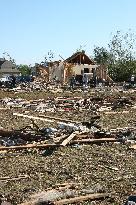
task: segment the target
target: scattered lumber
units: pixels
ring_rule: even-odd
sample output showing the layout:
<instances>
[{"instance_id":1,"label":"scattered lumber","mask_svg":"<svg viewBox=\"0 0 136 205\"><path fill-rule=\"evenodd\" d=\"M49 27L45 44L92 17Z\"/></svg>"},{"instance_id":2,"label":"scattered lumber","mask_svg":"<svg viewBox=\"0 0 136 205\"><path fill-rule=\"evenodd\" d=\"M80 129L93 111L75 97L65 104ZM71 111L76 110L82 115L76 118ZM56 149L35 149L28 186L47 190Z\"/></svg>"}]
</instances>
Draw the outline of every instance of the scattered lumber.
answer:
<instances>
[{"instance_id":1,"label":"scattered lumber","mask_svg":"<svg viewBox=\"0 0 136 205\"><path fill-rule=\"evenodd\" d=\"M4 146L0 146L0 151L6 150L10 151L11 150L19 150L26 149L35 148L39 149L40 147L40 149L45 148L43 149L50 148L57 147L61 145L53 144L39 144L41 145L33 144L27 144L27 145L13 146L6 147Z\"/></svg>"},{"instance_id":2,"label":"scattered lumber","mask_svg":"<svg viewBox=\"0 0 136 205\"><path fill-rule=\"evenodd\" d=\"M59 201L54 202L54 205L61 205L74 203L78 203L84 201L91 200L95 200L103 198L109 197L109 194L103 193L97 193L95 194L89 194L85 196L79 196L72 198L59 200Z\"/></svg>"},{"instance_id":3,"label":"scattered lumber","mask_svg":"<svg viewBox=\"0 0 136 205\"><path fill-rule=\"evenodd\" d=\"M38 205L47 204L58 205L62 205L76 203L76 204L83 201L92 200L104 199L108 197L110 197L111 194L105 193L100 193L90 194L82 196L81 195L76 197L72 197L74 192L71 191L71 198L67 198L59 200L56 199L59 198L59 193L61 197L65 193L60 192L56 190L51 190L47 192L44 192L37 194L34 196L32 198L29 202L25 202L20 204L21 205ZM51 198L54 200L49 200ZM54 194L52 197L51 194Z\"/></svg>"},{"instance_id":4,"label":"scattered lumber","mask_svg":"<svg viewBox=\"0 0 136 205\"><path fill-rule=\"evenodd\" d=\"M0 181L11 181L23 179L29 178L29 176L27 175L20 175L17 177L12 177L14 178L10 177L0 177Z\"/></svg>"},{"instance_id":5,"label":"scattered lumber","mask_svg":"<svg viewBox=\"0 0 136 205\"><path fill-rule=\"evenodd\" d=\"M60 187L71 186L75 186L80 185L80 183L72 182L70 183L57 184L53 185L56 187Z\"/></svg>"},{"instance_id":6,"label":"scattered lumber","mask_svg":"<svg viewBox=\"0 0 136 205\"><path fill-rule=\"evenodd\" d=\"M97 139L88 139L74 140L70 143L73 144L75 144L80 143L78 144L87 143L96 143L100 144L98 143L111 142L115 142L119 141L119 139L113 138L99 138Z\"/></svg>"},{"instance_id":7,"label":"scattered lumber","mask_svg":"<svg viewBox=\"0 0 136 205\"><path fill-rule=\"evenodd\" d=\"M136 129L136 127L124 127L120 128L122 127L118 127L115 129L110 129L110 133L118 134L119 132L130 131L135 131Z\"/></svg>"},{"instance_id":8,"label":"scattered lumber","mask_svg":"<svg viewBox=\"0 0 136 205\"><path fill-rule=\"evenodd\" d=\"M116 171L118 171L120 170L116 167L109 166L103 165L98 165L98 167L105 168Z\"/></svg>"},{"instance_id":9,"label":"scattered lumber","mask_svg":"<svg viewBox=\"0 0 136 205\"><path fill-rule=\"evenodd\" d=\"M129 111L105 111L107 112L103 112L103 114L109 115L112 114L110 115L115 114L127 114L131 112Z\"/></svg>"},{"instance_id":10,"label":"scattered lumber","mask_svg":"<svg viewBox=\"0 0 136 205\"><path fill-rule=\"evenodd\" d=\"M13 113L14 117L15 116L26 118L37 120L39 120L49 122L54 122L54 120L52 120L44 118L31 116L23 114L17 113Z\"/></svg>"},{"instance_id":11,"label":"scattered lumber","mask_svg":"<svg viewBox=\"0 0 136 205\"><path fill-rule=\"evenodd\" d=\"M113 138L105 138L89 139L82 139L70 141L78 134L76 133L72 133L69 137L64 140L61 144L28 144L24 145L10 146L0 146L0 151L8 150L7 151L13 150L17 150L28 149L33 148L40 149L44 148L43 149L54 147L65 146L69 144L67 143L71 144L75 144L79 143L77 144L88 143L98 143L96 144L107 142L115 142L119 141L119 139Z\"/></svg>"},{"instance_id":12,"label":"scattered lumber","mask_svg":"<svg viewBox=\"0 0 136 205\"><path fill-rule=\"evenodd\" d=\"M74 123L81 124L81 122L69 120L67 119L58 118L50 116L39 115L38 117L27 115L19 113L13 113L14 116L23 117L23 118L27 118L35 120L39 120L49 122L54 122L55 120L61 122L67 122L70 123L68 122Z\"/></svg>"},{"instance_id":13,"label":"scattered lumber","mask_svg":"<svg viewBox=\"0 0 136 205\"><path fill-rule=\"evenodd\" d=\"M19 113L13 113L14 116L23 117L23 118L27 118L35 120L39 120L49 122L54 122L55 120L59 122L57 123L63 122L70 123L81 124L82 122L83 126L86 122L85 123L83 122L75 121L66 119L58 118L50 116L39 115L39 117L32 116ZM97 116L92 116L91 120L91 124L92 123L101 117L99 116L95 115Z\"/></svg>"},{"instance_id":14,"label":"scattered lumber","mask_svg":"<svg viewBox=\"0 0 136 205\"><path fill-rule=\"evenodd\" d=\"M132 145L131 144L130 148L136 150L136 144Z\"/></svg>"},{"instance_id":15,"label":"scattered lumber","mask_svg":"<svg viewBox=\"0 0 136 205\"><path fill-rule=\"evenodd\" d=\"M76 135L80 133L79 131L76 131L74 132L60 144L63 146L66 146Z\"/></svg>"},{"instance_id":16,"label":"scattered lumber","mask_svg":"<svg viewBox=\"0 0 136 205\"><path fill-rule=\"evenodd\" d=\"M76 139L87 139L85 138L89 139L93 138L92 139L94 138L94 134L92 133L85 133L87 134L82 133L78 135L76 135Z\"/></svg>"},{"instance_id":17,"label":"scattered lumber","mask_svg":"<svg viewBox=\"0 0 136 205\"><path fill-rule=\"evenodd\" d=\"M73 123L80 124L82 123L78 121L74 121L69 119L59 118L51 116L47 116L46 114L46 116L42 115L39 115L39 117L47 118L50 119L62 122Z\"/></svg>"}]
</instances>

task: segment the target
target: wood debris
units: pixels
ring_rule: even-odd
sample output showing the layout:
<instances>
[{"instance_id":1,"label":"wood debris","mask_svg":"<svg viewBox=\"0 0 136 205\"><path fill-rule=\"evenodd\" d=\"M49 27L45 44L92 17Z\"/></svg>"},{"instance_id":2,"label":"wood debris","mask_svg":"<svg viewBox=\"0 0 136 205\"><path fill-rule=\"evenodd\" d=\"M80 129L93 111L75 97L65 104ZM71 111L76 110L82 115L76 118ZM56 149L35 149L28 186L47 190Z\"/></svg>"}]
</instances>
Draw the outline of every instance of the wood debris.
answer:
<instances>
[{"instance_id":1,"label":"wood debris","mask_svg":"<svg viewBox=\"0 0 136 205\"><path fill-rule=\"evenodd\" d=\"M1 90L0 109L0 168L1 172L0 177L0 198L4 197L12 204L32 204L37 203L38 197L43 197L47 202L46 192L50 193L49 197L52 193L53 198L48 198L50 203L58 205L72 203L76 204L80 203L85 204L89 201L100 199L95 204L101 205L108 204L122 204L134 190L136 182L135 178L136 168L135 160L136 126L135 118L136 114L134 108L136 104L135 92L120 92L117 87L97 88L85 90L78 89L71 91L66 87L57 88L53 85L48 85L45 83L36 85L36 91L27 84L23 88L12 90ZM112 198L108 193L115 193ZM35 198L30 197L35 194Z\"/></svg>"}]
</instances>

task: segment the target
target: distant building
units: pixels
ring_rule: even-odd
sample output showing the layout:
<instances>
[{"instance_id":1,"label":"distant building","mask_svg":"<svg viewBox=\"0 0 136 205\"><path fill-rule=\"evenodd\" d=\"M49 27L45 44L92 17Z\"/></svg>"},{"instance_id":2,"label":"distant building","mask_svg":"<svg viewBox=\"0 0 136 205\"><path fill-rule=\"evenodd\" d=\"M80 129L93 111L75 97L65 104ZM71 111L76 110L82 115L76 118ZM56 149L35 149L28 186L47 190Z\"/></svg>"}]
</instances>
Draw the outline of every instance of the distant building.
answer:
<instances>
[{"instance_id":1,"label":"distant building","mask_svg":"<svg viewBox=\"0 0 136 205\"><path fill-rule=\"evenodd\" d=\"M20 71L19 70L15 68L15 66L12 62L7 60L4 58L0 58L0 77L5 76L11 75L18 76L20 75Z\"/></svg>"}]
</instances>

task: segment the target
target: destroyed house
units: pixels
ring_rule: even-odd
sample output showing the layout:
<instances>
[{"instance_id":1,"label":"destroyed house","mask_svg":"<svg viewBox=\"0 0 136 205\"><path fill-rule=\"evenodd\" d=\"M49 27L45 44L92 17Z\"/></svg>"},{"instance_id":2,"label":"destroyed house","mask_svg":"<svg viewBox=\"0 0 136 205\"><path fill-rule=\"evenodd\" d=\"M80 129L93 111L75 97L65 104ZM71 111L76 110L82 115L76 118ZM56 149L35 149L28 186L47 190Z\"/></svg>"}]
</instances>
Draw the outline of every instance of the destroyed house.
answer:
<instances>
[{"instance_id":1,"label":"destroyed house","mask_svg":"<svg viewBox=\"0 0 136 205\"><path fill-rule=\"evenodd\" d=\"M93 61L95 60L91 59L88 55L86 55L85 51L81 51L75 53L70 57L63 61L59 61L49 62L46 66L41 64L37 66L37 76L41 77L47 81L52 81L55 79L61 82L62 83L67 83L71 77L72 75L76 76L76 80L80 82L82 81L82 77L84 74L88 75L88 79L93 79L94 76L96 76L100 79L104 79L106 80L110 79L108 76L106 66L102 65L98 65Z\"/></svg>"},{"instance_id":2,"label":"destroyed house","mask_svg":"<svg viewBox=\"0 0 136 205\"><path fill-rule=\"evenodd\" d=\"M99 79L105 79L107 81L112 81L112 80L109 76L107 72L107 67L104 65L99 65L95 63L93 59L92 59L87 55L86 55L85 51L80 51L82 52L77 52L70 57L65 60L65 78L66 82L68 80L69 76L74 75L75 75L77 80L81 81L82 79L83 74L89 75L88 76L88 78L91 79L95 77L97 77Z\"/></svg>"},{"instance_id":3,"label":"destroyed house","mask_svg":"<svg viewBox=\"0 0 136 205\"><path fill-rule=\"evenodd\" d=\"M15 66L12 62L7 60L4 58L0 58L0 77L5 76L12 75L16 76L20 75L20 71L19 70L15 68Z\"/></svg>"},{"instance_id":4,"label":"destroyed house","mask_svg":"<svg viewBox=\"0 0 136 205\"><path fill-rule=\"evenodd\" d=\"M88 73L92 78L93 74L93 68L94 70L97 66L94 61L87 56L84 51L80 52L77 52L70 57L63 61L54 62L50 67L49 70L50 77L49 77L51 80L55 78L56 77L60 82L64 82L64 83L69 81L69 78L73 75L74 75L80 78L83 74L84 73Z\"/></svg>"},{"instance_id":5,"label":"destroyed house","mask_svg":"<svg viewBox=\"0 0 136 205\"><path fill-rule=\"evenodd\" d=\"M68 58L64 61L65 65L65 72L66 70L65 77L66 81L72 76L70 75L75 75L77 80L79 81L83 80L82 79L83 74L87 74L89 78L93 78L94 72L94 71L98 65L96 65L94 61L87 55L86 55L85 51L79 51L81 52L77 52L70 57Z\"/></svg>"}]
</instances>

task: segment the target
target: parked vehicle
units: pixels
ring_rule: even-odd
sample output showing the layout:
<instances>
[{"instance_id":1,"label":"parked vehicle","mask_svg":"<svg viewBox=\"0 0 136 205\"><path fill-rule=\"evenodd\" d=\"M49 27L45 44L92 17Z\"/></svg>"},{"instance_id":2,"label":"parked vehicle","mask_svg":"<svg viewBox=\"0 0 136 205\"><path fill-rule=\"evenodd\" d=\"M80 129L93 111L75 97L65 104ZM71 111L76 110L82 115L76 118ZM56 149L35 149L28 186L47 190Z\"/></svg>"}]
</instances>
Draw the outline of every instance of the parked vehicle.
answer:
<instances>
[{"instance_id":1,"label":"parked vehicle","mask_svg":"<svg viewBox=\"0 0 136 205\"><path fill-rule=\"evenodd\" d=\"M32 81L32 77L30 76L17 76L16 79L16 83L30 82Z\"/></svg>"},{"instance_id":2,"label":"parked vehicle","mask_svg":"<svg viewBox=\"0 0 136 205\"><path fill-rule=\"evenodd\" d=\"M4 76L0 78L0 86L9 87L12 85L12 81L11 76Z\"/></svg>"}]
</instances>

